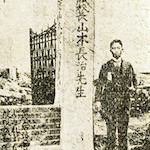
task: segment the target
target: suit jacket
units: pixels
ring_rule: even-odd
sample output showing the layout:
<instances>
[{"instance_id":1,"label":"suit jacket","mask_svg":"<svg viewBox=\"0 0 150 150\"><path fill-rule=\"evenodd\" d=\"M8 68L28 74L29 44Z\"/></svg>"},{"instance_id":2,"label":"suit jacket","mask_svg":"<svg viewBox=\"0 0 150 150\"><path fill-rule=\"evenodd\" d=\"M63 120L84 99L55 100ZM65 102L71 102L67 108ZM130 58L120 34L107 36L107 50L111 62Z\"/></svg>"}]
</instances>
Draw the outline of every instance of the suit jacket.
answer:
<instances>
[{"instance_id":1,"label":"suit jacket","mask_svg":"<svg viewBox=\"0 0 150 150\"><path fill-rule=\"evenodd\" d=\"M112 112L112 113L117 109L129 109L129 104L130 98L129 91L129 87L138 85L137 84L136 76L135 74L132 66L130 63L123 60L121 60L121 64L120 67L116 67L114 64L114 60L112 59L106 63L102 65L99 75L98 83L96 89L95 97L96 101L101 101L102 107L105 111Z\"/></svg>"}]
</instances>

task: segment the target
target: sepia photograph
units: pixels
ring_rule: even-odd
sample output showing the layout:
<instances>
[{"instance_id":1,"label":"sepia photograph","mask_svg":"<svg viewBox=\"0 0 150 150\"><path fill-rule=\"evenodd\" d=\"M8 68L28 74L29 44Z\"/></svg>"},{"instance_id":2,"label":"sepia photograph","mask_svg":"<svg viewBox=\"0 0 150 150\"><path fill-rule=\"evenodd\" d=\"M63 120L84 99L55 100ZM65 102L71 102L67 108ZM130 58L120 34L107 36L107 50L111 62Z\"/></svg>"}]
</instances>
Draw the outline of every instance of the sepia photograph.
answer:
<instances>
[{"instance_id":1,"label":"sepia photograph","mask_svg":"<svg viewBox=\"0 0 150 150\"><path fill-rule=\"evenodd\" d=\"M150 150L150 47L150 0L50 0L0 0L0 104L0 150Z\"/></svg>"},{"instance_id":2,"label":"sepia photograph","mask_svg":"<svg viewBox=\"0 0 150 150\"><path fill-rule=\"evenodd\" d=\"M150 42L150 8L149 1L144 0L140 1L135 0L133 1L109 1L99 1L99 5L95 6L95 53L94 62L95 78L94 82L95 88L95 98L93 110L94 120L94 145L96 150L146 150L150 149L150 143L149 139L150 135L150 125L149 127L150 119L150 65L150 52L149 48Z\"/></svg>"}]
</instances>

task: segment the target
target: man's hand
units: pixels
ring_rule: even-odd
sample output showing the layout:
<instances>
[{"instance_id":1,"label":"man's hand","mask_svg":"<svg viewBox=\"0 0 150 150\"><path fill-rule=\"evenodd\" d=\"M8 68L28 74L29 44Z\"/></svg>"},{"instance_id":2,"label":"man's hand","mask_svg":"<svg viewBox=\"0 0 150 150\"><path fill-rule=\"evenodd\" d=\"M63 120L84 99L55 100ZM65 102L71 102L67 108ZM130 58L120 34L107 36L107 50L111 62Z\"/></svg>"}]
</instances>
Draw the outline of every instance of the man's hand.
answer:
<instances>
[{"instance_id":1,"label":"man's hand","mask_svg":"<svg viewBox=\"0 0 150 150\"><path fill-rule=\"evenodd\" d=\"M135 92L137 89L137 87L134 87L133 84L130 88L129 86L129 90L132 92Z\"/></svg>"},{"instance_id":2,"label":"man's hand","mask_svg":"<svg viewBox=\"0 0 150 150\"><path fill-rule=\"evenodd\" d=\"M99 84L99 79L97 79L93 81L93 85L96 86Z\"/></svg>"},{"instance_id":3,"label":"man's hand","mask_svg":"<svg viewBox=\"0 0 150 150\"><path fill-rule=\"evenodd\" d=\"M129 87L129 90L131 90L135 91L135 87L132 85L133 86Z\"/></svg>"},{"instance_id":4,"label":"man's hand","mask_svg":"<svg viewBox=\"0 0 150 150\"><path fill-rule=\"evenodd\" d=\"M98 102L95 102L94 106L94 110L95 112L99 112L101 108L101 104L100 101L96 101Z\"/></svg>"},{"instance_id":5,"label":"man's hand","mask_svg":"<svg viewBox=\"0 0 150 150\"><path fill-rule=\"evenodd\" d=\"M130 96L133 97L135 94L137 90L137 88L132 85L133 86L129 87Z\"/></svg>"}]
</instances>

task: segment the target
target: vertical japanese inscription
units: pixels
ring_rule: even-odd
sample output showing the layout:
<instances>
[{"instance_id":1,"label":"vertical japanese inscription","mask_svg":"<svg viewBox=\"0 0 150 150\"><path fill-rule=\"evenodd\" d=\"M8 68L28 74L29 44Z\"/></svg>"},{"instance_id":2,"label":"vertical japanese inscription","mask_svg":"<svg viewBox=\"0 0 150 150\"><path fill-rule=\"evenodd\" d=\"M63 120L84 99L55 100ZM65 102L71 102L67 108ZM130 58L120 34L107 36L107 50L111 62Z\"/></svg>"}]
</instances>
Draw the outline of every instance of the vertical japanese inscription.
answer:
<instances>
[{"instance_id":1,"label":"vertical japanese inscription","mask_svg":"<svg viewBox=\"0 0 150 150\"><path fill-rule=\"evenodd\" d=\"M77 98L86 97L86 94L85 89L87 85L87 75L86 73L88 57L87 59L88 51L88 49L87 49L89 41L88 40L89 35L88 23L87 25L88 19L88 15L90 11L90 6L88 2L88 0L77 0L76 3L76 8L77 26L77 46L78 50L76 54L77 62L76 67L77 65L77 75L76 80L77 84L76 91L76 96Z\"/></svg>"}]
</instances>

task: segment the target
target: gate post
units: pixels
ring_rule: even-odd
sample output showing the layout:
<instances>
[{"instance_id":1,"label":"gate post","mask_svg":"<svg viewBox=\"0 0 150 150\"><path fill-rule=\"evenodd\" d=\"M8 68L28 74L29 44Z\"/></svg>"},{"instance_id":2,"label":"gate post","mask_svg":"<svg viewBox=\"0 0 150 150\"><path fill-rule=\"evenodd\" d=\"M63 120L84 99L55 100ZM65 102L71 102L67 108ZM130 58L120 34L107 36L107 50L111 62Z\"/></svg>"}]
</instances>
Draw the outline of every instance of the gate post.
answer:
<instances>
[{"instance_id":1,"label":"gate post","mask_svg":"<svg viewBox=\"0 0 150 150\"><path fill-rule=\"evenodd\" d=\"M58 49L61 54L60 61L61 62L59 75L61 75L59 79L61 83L59 93L61 100L62 105L61 106L62 110L61 119L61 144L62 150L93 150L93 119L92 110L93 88L93 66L94 56L93 58L94 52L94 0L58 0L58 18L57 39L59 49Z\"/></svg>"}]
</instances>

